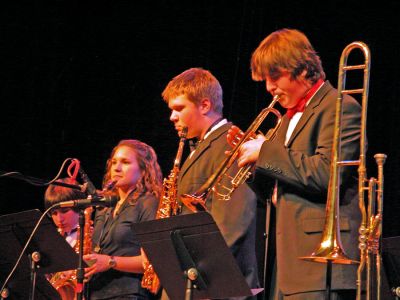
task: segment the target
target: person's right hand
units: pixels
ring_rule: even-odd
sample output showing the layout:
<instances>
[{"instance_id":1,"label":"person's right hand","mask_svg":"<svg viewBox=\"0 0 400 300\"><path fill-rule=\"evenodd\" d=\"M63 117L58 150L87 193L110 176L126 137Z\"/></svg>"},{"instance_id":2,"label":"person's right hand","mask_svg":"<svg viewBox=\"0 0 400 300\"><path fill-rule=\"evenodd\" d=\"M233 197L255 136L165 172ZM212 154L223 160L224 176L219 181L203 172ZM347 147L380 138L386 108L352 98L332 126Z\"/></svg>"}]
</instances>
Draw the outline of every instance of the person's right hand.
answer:
<instances>
[{"instance_id":1,"label":"person's right hand","mask_svg":"<svg viewBox=\"0 0 400 300\"><path fill-rule=\"evenodd\" d=\"M110 269L108 262L109 262L110 256L102 254L92 253L91 254L87 254L82 257L89 266L89 267L85 268L85 277L89 278L95 274L97 273L106 271Z\"/></svg>"},{"instance_id":2,"label":"person's right hand","mask_svg":"<svg viewBox=\"0 0 400 300\"><path fill-rule=\"evenodd\" d=\"M146 270L146 269L148 266L150 264L148 259L146 253L145 253L143 248L140 248L142 259L142 265L144 270Z\"/></svg>"}]
</instances>

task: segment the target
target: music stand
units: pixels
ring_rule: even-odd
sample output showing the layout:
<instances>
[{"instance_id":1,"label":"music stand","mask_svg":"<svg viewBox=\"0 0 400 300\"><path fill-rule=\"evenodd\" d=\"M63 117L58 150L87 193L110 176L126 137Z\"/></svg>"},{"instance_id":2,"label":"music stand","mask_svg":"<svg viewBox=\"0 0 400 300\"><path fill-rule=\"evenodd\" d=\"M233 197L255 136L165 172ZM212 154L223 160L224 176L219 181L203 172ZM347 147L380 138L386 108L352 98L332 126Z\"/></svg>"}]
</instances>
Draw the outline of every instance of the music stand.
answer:
<instances>
[{"instance_id":1,"label":"music stand","mask_svg":"<svg viewBox=\"0 0 400 300\"><path fill-rule=\"evenodd\" d=\"M384 270L382 274L383 277L386 276L386 280L383 281L383 283L382 296L383 299L389 299L390 295L394 299L400 299L400 236L396 236L394 237L387 237L382 239L382 258Z\"/></svg>"},{"instance_id":2,"label":"music stand","mask_svg":"<svg viewBox=\"0 0 400 300\"><path fill-rule=\"evenodd\" d=\"M133 224L132 228L166 291L170 299L206 299L245 296L253 295L240 270L232 254L211 215L205 211L200 213L184 215ZM198 278L192 278L193 270Z\"/></svg>"},{"instance_id":3,"label":"music stand","mask_svg":"<svg viewBox=\"0 0 400 300\"><path fill-rule=\"evenodd\" d=\"M28 294L32 293L36 293L37 299L61 299L58 293L45 278L44 274L47 274L67 270L76 269L78 264L78 256L72 248L57 231L52 221L45 217L34 235L21 260L15 272L6 286L11 295L6 299L29 299ZM35 209L7 215L0 216L0 277L2 285L16 262L25 244L42 214L39 210ZM29 258L33 252L39 252L41 257L34 271L31 269L31 262ZM35 274L35 285L32 284L32 270Z\"/></svg>"}]
</instances>

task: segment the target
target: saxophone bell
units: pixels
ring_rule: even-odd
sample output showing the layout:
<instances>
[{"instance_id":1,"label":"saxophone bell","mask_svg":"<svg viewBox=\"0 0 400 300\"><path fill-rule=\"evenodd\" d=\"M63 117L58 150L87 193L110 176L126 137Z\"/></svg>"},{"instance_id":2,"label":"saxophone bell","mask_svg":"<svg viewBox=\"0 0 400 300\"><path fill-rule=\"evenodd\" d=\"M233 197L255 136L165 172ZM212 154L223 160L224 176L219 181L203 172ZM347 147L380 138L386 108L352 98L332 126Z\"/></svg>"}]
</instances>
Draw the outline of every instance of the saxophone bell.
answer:
<instances>
[{"instance_id":1,"label":"saxophone bell","mask_svg":"<svg viewBox=\"0 0 400 300\"><path fill-rule=\"evenodd\" d=\"M102 191L104 194L104 192L108 192L113 190L117 182L117 180L109 180L105 185Z\"/></svg>"}]
</instances>

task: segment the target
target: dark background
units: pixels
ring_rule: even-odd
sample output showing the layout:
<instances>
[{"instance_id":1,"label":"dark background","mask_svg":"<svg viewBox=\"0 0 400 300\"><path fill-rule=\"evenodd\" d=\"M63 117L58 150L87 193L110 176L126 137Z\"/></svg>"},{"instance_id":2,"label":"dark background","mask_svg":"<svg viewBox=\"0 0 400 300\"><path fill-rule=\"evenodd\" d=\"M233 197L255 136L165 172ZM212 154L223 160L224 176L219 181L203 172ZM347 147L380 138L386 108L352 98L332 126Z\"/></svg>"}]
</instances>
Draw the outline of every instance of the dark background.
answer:
<instances>
[{"instance_id":1,"label":"dark background","mask_svg":"<svg viewBox=\"0 0 400 300\"><path fill-rule=\"evenodd\" d=\"M343 48L352 41L360 40L369 45L372 56L367 131L369 146L367 156L368 177L377 175L373 154L386 152L383 235L387 237L400 235L398 168L400 163L397 149L400 127L399 82L398 78L400 35L398 21L400 8L396 1L375 1L369 5L361 1L267 1L256 0L240 1L208 1L56 0L3 1L0 13L1 30L0 45L1 76L0 85L1 112L0 123L1 152L0 168L2 172L17 171L25 175L43 179L55 178L65 158L78 158L89 177L100 188L106 160L112 148L120 139L135 138L150 144L156 150L165 177L169 174L176 153L178 139L169 118L169 111L160 94L165 86L172 77L191 67L202 67L211 71L219 80L224 90L225 116L245 129L270 100L263 83L251 81L249 62L251 54L262 39L274 30L285 27L296 28L304 31L320 55L328 79L336 86L339 60ZM34 208L43 209L43 194L45 189L14 178L2 177L0 181L1 215Z\"/></svg>"}]
</instances>

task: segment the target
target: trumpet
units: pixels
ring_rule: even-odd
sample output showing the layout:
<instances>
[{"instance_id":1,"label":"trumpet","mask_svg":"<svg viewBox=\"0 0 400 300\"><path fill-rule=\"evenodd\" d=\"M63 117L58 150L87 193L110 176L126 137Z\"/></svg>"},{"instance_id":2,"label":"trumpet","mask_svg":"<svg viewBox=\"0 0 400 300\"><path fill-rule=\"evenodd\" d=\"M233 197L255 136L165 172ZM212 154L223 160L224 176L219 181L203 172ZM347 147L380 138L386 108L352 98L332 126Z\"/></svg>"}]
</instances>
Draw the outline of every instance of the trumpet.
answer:
<instances>
[{"instance_id":1,"label":"trumpet","mask_svg":"<svg viewBox=\"0 0 400 300\"><path fill-rule=\"evenodd\" d=\"M229 176L228 171L239 155L239 149L245 142L255 138L257 131L268 115L271 113L275 115L277 119L277 121L274 127L270 129L266 135L267 140L274 138L276 132L280 126L282 119L280 112L273 107L279 100L279 96L276 94L268 107L264 108L259 114L247 130L246 132L240 134L233 143L233 148L227 158L221 162L217 169L201 187L193 194L183 194L181 197L181 202L193 212L207 211L206 202L212 192L216 193L218 200L229 201L232 194L242 183L244 183L251 174L252 165L250 164L239 169L235 176ZM223 185L221 182L224 176L229 178L228 182L231 185Z\"/></svg>"}]
</instances>

